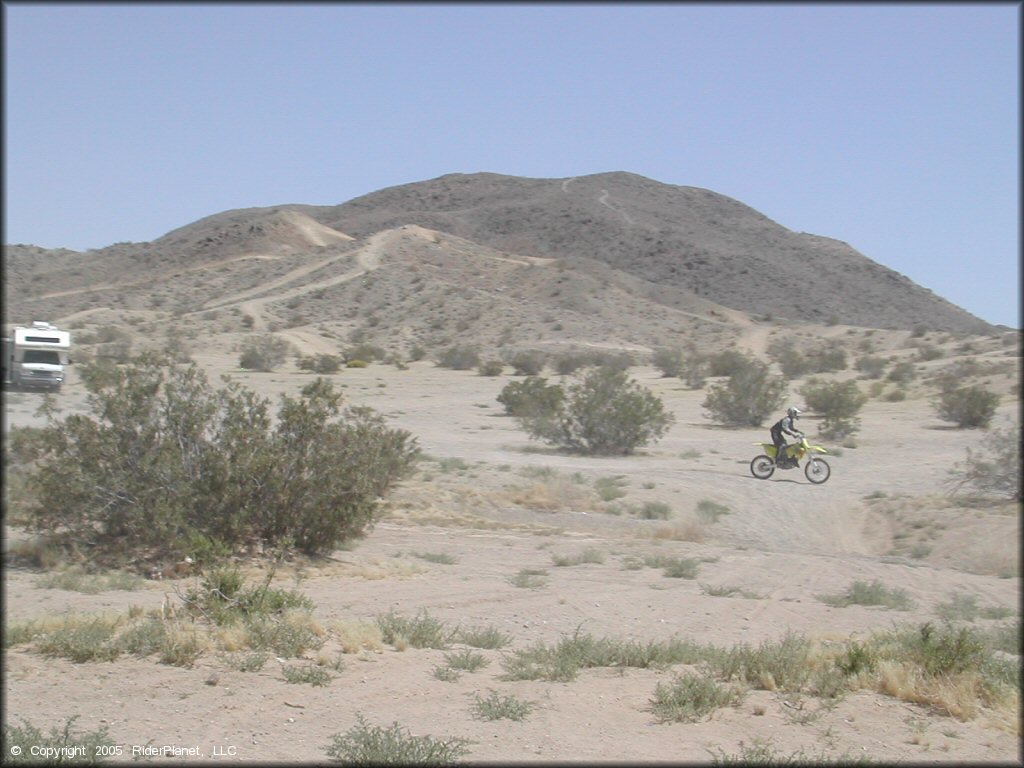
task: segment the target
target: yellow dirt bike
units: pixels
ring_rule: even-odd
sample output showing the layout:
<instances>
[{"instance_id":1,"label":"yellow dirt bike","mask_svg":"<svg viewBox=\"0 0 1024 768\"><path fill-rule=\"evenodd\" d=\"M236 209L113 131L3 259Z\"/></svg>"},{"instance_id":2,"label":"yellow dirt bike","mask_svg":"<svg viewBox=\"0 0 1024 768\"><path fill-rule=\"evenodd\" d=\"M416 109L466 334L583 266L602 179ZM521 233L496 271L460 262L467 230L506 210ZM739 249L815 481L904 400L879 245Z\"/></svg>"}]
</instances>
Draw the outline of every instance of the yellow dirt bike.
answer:
<instances>
[{"instance_id":1,"label":"yellow dirt bike","mask_svg":"<svg viewBox=\"0 0 1024 768\"><path fill-rule=\"evenodd\" d=\"M802 434L800 440L785 447L785 457L780 461L776 461L776 449L773 443L755 443L763 448L764 454L756 456L751 462L750 469L753 476L759 479L769 479L776 469L789 469L798 467L801 459L808 457L804 469L807 479L814 484L822 484L830 478L830 467L825 460L817 457L816 453L827 453L826 449L820 446L810 444Z\"/></svg>"}]
</instances>

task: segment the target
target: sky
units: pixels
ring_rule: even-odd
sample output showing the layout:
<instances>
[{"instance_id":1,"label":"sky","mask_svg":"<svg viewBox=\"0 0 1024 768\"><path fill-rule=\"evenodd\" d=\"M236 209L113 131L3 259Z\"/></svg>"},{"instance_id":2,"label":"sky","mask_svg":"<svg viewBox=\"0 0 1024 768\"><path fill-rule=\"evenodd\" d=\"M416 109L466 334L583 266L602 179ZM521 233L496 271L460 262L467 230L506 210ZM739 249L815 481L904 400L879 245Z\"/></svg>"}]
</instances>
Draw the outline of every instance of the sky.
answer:
<instances>
[{"instance_id":1,"label":"sky","mask_svg":"<svg viewBox=\"0 0 1024 768\"><path fill-rule=\"evenodd\" d=\"M615 171L635 173L665 184L705 188L737 200L792 230L835 238L985 320L1020 329L1020 3L566 4L149 3L131 4L4 2L3 242L87 251L121 242L146 242L212 214L233 209L291 204L336 205L380 189L456 173L486 172L553 179Z\"/></svg>"}]
</instances>

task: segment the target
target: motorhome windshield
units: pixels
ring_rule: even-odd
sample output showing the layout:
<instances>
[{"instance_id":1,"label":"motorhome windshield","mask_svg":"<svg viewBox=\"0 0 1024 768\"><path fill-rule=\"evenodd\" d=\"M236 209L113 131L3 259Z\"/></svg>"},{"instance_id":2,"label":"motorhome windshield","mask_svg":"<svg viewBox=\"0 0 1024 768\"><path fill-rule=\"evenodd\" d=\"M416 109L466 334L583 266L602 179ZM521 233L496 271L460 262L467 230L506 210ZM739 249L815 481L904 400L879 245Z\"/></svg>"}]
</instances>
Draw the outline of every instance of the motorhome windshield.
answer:
<instances>
[{"instance_id":1,"label":"motorhome windshield","mask_svg":"<svg viewBox=\"0 0 1024 768\"><path fill-rule=\"evenodd\" d=\"M23 363L30 363L59 365L60 359L58 352L54 350L24 350Z\"/></svg>"}]
</instances>

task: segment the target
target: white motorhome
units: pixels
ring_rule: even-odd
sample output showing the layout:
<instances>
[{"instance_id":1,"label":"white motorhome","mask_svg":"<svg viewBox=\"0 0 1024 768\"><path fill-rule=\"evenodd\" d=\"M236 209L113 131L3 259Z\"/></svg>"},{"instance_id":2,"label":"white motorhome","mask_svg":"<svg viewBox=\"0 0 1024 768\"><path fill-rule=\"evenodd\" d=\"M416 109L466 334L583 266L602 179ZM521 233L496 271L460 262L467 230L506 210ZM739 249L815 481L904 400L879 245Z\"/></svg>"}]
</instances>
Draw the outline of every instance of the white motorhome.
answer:
<instances>
[{"instance_id":1,"label":"white motorhome","mask_svg":"<svg viewBox=\"0 0 1024 768\"><path fill-rule=\"evenodd\" d=\"M60 391L65 378L64 366L70 364L70 331L61 330L47 322L35 321L29 327L17 326L3 340L2 358L3 382L19 388L36 388Z\"/></svg>"}]
</instances>

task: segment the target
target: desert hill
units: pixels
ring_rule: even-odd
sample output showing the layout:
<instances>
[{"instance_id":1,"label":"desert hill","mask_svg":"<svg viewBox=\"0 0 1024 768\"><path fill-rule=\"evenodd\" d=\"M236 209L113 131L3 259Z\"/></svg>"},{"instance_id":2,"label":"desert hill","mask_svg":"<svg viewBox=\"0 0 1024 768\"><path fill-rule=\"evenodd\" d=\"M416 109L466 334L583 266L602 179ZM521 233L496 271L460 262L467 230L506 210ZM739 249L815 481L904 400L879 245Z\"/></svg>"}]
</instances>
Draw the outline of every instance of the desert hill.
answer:
<instances>
[{"instance_id":1,"label":"desert hill","mask_svg":"<svg viewBox=\"0 0 1024 768\"><path fill-rule=\"evenodd\" d=\"M621 171L566 179L529 179L485 173L447 175L434 180L388 188L331 208L310 209L309 215L330 226L360 237L386 227L412 223L450 233L481 244L526 255L561 259L572 267L579 258L593 258L626 273L657 284L688 290L723 306L749 313L821 323L831 317L847 325L908 329L920 324L936 330L977 332L986 328L983 322L837 240L788 230L743 203L706 189L668 185Z\"/></svg>"},{"instance_id":2,"label":"desert hill","mask_svg":"<svg viewBox=\"0 0 1024 768\"><path fill-rule=\"evenodd\" d=\"M215 320L219 330L303 328L327 338L358 339L398 350L461 343L502 346L577 343L640 349L670 343L722 346L749 332L751 324L834 326L992 334L997 329L836 240L790 231L740 202L704 189L667 185L629 173L610 173L567 179L531 179L483 173L457 174L381 190L336 206L287 205L224 211L179 228L149 243L120 243L84 253L13 244L4 247L6 321L58 320L108 309L171 314L188 326Z\"/></svg>"}]
</instances>

